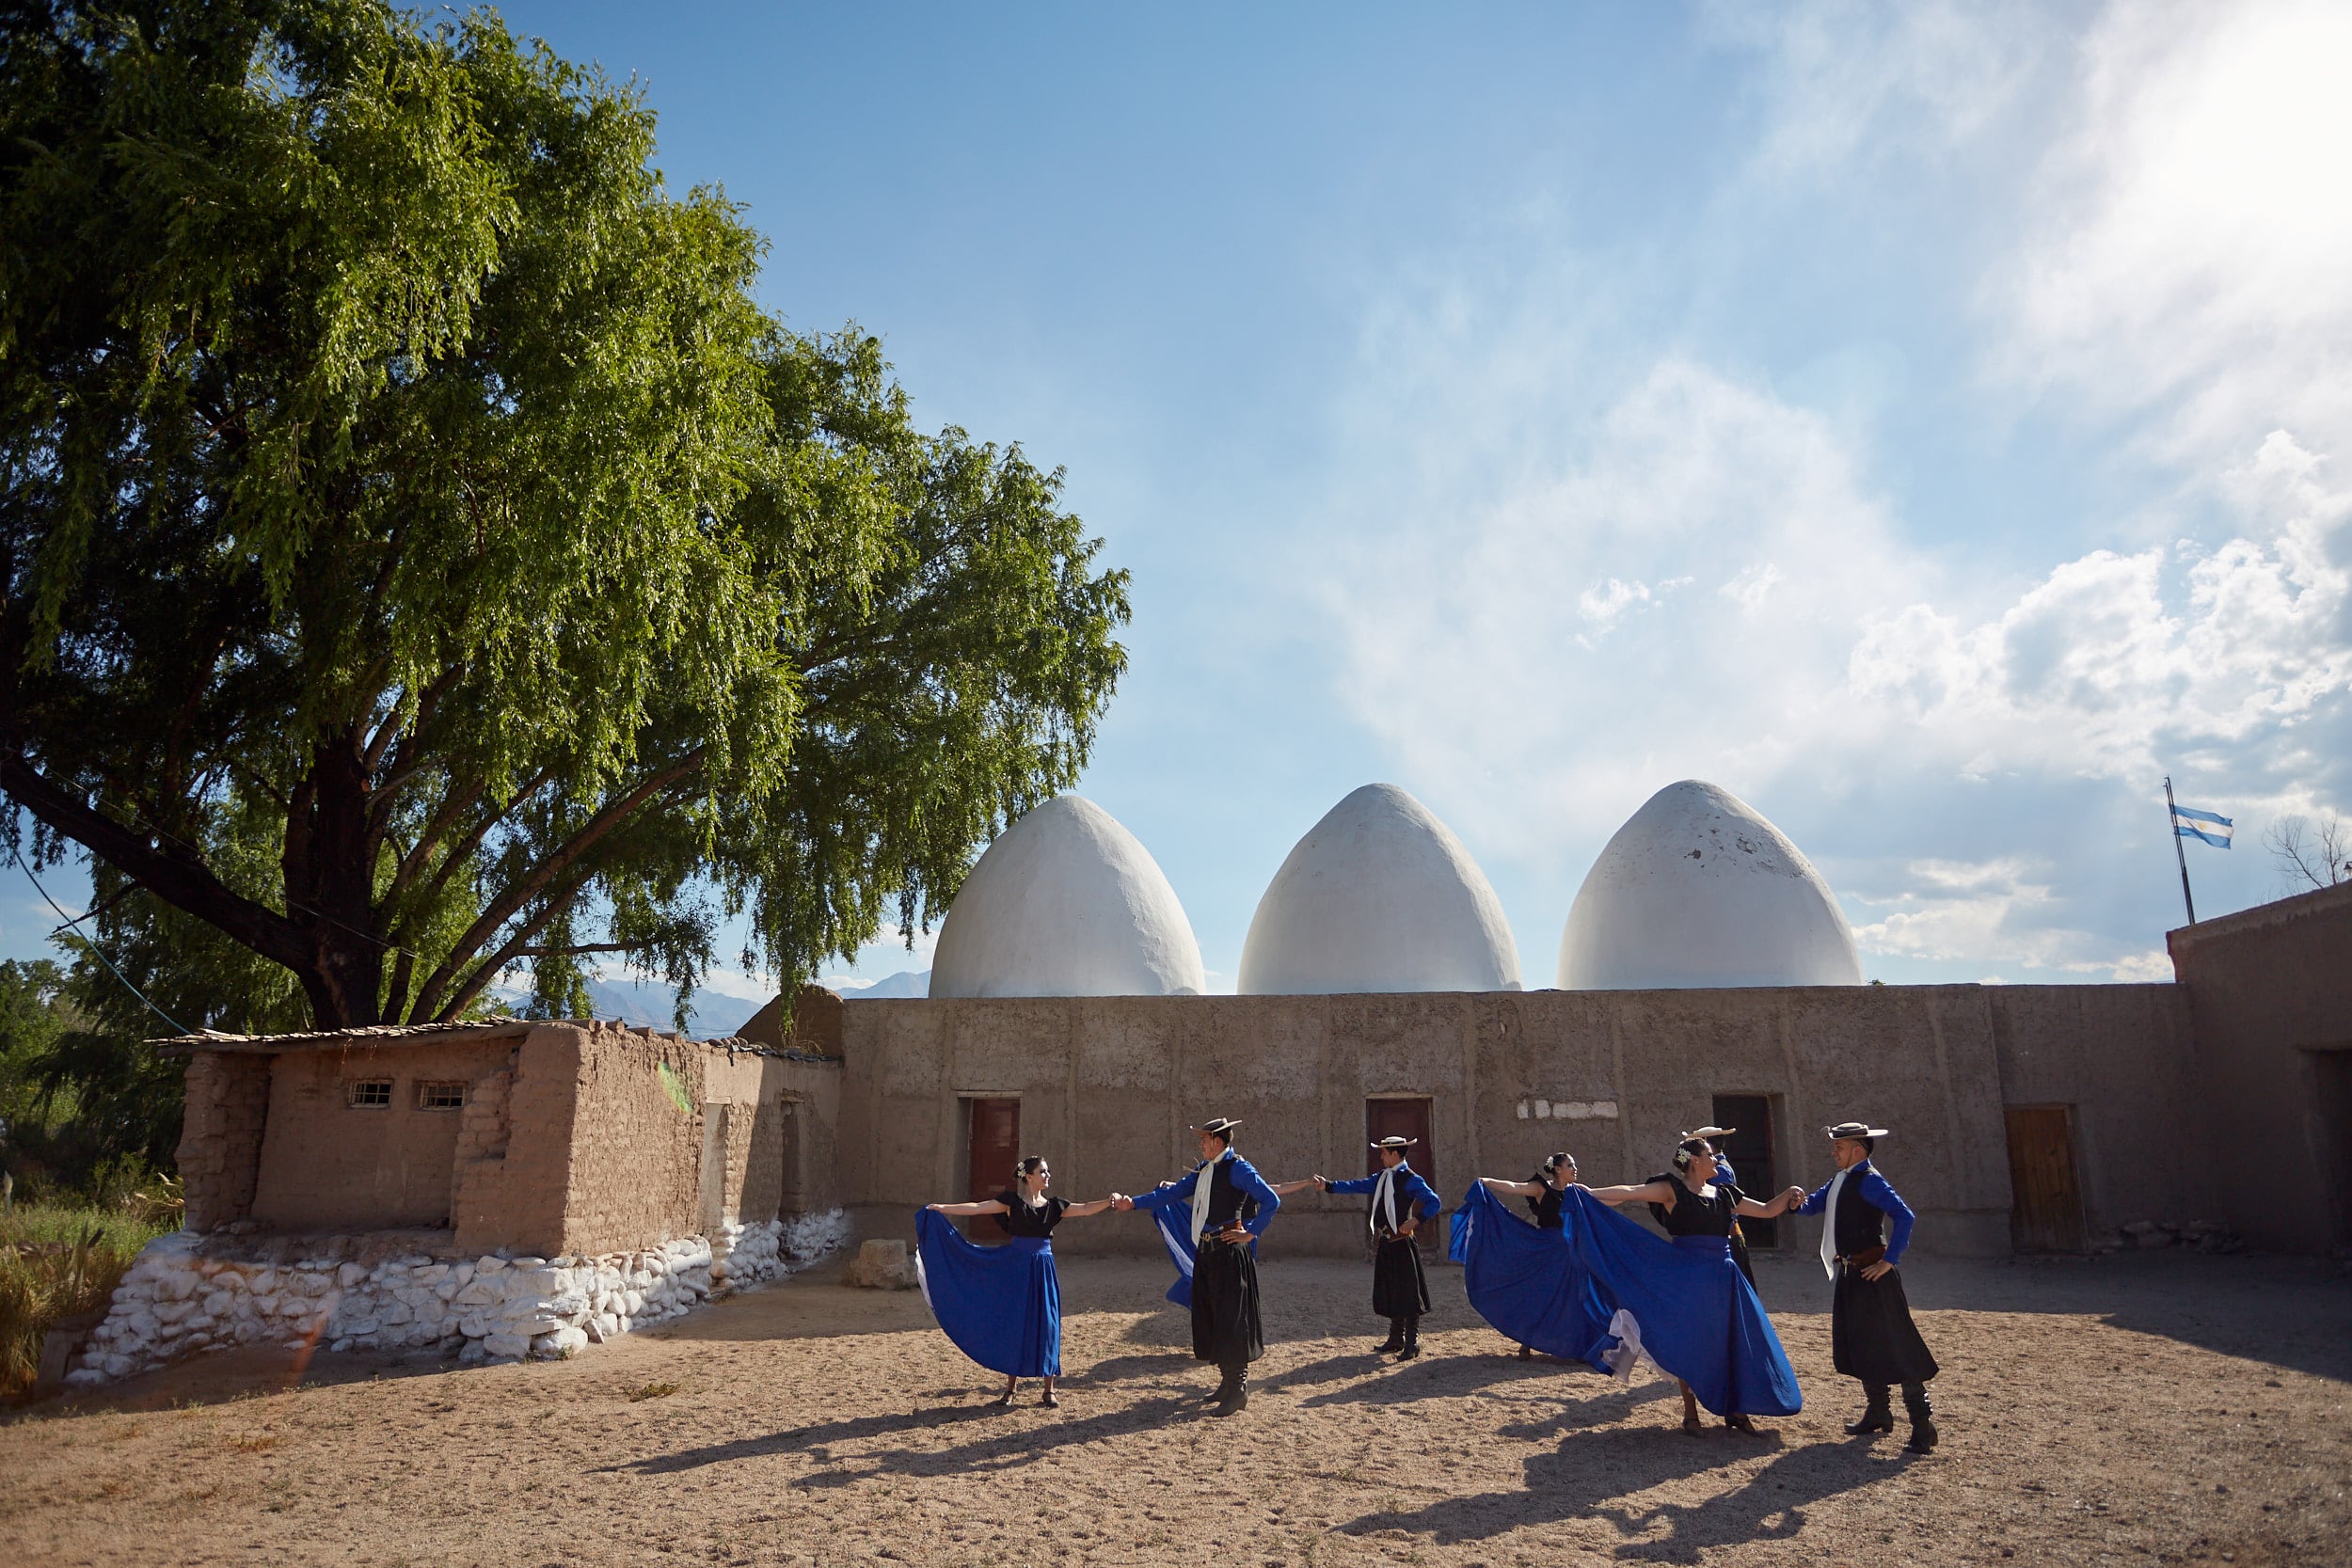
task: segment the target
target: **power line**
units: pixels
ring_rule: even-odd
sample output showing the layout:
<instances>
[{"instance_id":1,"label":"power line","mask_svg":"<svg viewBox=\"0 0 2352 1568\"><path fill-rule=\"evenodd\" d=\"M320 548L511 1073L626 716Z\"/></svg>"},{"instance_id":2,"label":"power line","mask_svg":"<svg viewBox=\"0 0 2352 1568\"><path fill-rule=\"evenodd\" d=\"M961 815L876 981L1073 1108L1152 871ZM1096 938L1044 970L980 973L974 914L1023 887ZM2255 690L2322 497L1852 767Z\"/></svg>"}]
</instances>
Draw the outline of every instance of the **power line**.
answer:
<instances>
[{"instance_id":1,"label":"power line","mask_svg":"<svg viewBox=\"0 0 2352 1568\"><path fill-rule=\"evenodd\" d=\"M112 963L91 939L74 930L73 936L83 943L105 969L151 1011L171 1027L177 1035L185 1036L191 1033L153 1003ZM10 861L25 874L42 898L64 924L59 927L59 931L71 930L79 921L67 916L64 911L48 893L14 847L8 846Z\"/></svg>"}]
</instances>

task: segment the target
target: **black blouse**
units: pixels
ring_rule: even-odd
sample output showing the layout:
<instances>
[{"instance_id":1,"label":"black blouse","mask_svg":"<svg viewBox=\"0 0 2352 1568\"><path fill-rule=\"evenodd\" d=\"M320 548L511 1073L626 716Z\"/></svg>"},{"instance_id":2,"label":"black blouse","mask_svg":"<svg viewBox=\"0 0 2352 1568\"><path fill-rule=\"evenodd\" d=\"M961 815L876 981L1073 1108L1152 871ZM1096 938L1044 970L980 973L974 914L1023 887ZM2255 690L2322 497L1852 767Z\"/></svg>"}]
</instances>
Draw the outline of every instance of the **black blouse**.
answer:
<instances>
[{"instance_id":1,"label":"black blouse","mask_svg":"<svg viewBox=\"0 0 2352 1568\"><path fill-rule=\"evenodd\" d=\"M1562 1207L1565 1190L1551 1187L1540 1171L1530 1179L1544 1190L1537 1196L1524 1198L1540 1228L1555 1230L1563 1228Z\"/></svg>"},{"instance_id":2,"label":"black blouse","mask_svg":"<svg viewBox=\"0 0 2352 1568\"><path fill-rule=\"evenodd\" d=\"M1013 1189L1007 1189L996 1195L995 1200L1007 1206L1008 1212L994 1218L1009 1235L1018 1238L1046 1238L1059 1222L1070 1202L1057 1196L1047 1196L1035 1206L1027 1205Z\"/></svg>"},{"instance_id":3,"label":"black blouse","mask_svg":"<svg viewBox=\"0 0 2352 1568\"><path fill-rule=\"evenodd\" d=\"M1669 1173L1654 1176L1648 1180L1674 1183L1677 1201L1672 1209L1658 1203L1648 1205L1653 1215L1670 1236L1698 1236L1728 1238L1737 1218L1737 1206L1743 1198L1738 1187L1723 1182L1713 1183L1714 1198L1705 1198L1686 1186L1679 1176Z\"/></svg>"}]
</instances>

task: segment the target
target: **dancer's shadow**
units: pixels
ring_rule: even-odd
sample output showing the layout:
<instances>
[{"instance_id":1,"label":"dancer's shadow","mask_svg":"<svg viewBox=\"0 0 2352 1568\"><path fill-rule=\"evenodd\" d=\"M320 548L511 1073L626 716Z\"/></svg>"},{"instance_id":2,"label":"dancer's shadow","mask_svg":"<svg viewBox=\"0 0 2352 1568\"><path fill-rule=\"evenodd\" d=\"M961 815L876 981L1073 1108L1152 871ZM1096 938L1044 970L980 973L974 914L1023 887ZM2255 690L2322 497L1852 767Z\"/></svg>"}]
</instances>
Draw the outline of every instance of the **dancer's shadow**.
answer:
<instances>
[{"instance_id":1,"label":"dancer's shadow","mask_svg":"<svg viewBox=\"0 0 2352 1568\"><path fill-rule=\"evenodd\" d=\"M1188 1408L1205 1409L1198 1400L1169 1397L1143 1401L1103 1415L1042 1425L1021 1419L1026 1406L1009 1410L991 1402L978 1406L952 1406L842 1420L717 1444L602 1467L601 1473L671 1475L707 1466L798 1453L825 1467L792 1483L810 1488L835 1486L880 1473L933 1476L1009 1468L1061 1448L1100 1441L1133 1431L1161 1427ZM990 1437L939 1450L898 1449L874 1454L835 1452L838 1448L875 1438L915 1433L959 1425L995 1429Z\"/></svg>"},{"instance_id":2,"label":"dancer's shadow","mask_svg":"<svg viewBox=\"0 0 2352 1568\"><path fill-rule=\"evenodd\" d=\"M1709 1546L1793 1537L1804 1526L1807 1505L1899 1474L1902 1464L1873 1459L1866 1444L1813 1444L1782 1452L1743 1485L1695 1504L1667 1503L1641 1506L1625 1501L1655 1487L1735 1462L1778 1438L1740 1438L1712 1433L1696 1440L1663 1429L1655 1432L1588 1430L1570 1433L1555 1451L1527 1460L1523 1487L1507 1492L1444 1499L1418 1511L1369 1513L1338 1528L1345 1533L1363 1535L1396 1529L1430 1536L1438 1545L1490 1539L1519 1528L1576 1519L1606 1522L1627 1542L1617 1555L1691 1555Z\"/></svg>"},{"instance_id":3,"label":"dancer's shadow","mask_svg":"<svg viewBox=\"0 0 2352 1568\"><path fill-rule=\"evenodd\" d=\"M1541 1393L1560 1392L1575 1400L1577 1405L1603 1406L1621 1414L1627 1403L1659 1396L1653 1390L1629 1402L1612 1399L1613 1382L1593 1370L1519 1361L1514 1358L1444 1356L1403 1364L1325 1393L1303 1400L1302 1406L1350 1404L1391 1404L1430 1398L1461 1397L1507 1386L1517 1392L1535 1392L1531 1385L1546 1385Z\"/></svg>"}]
</instances>

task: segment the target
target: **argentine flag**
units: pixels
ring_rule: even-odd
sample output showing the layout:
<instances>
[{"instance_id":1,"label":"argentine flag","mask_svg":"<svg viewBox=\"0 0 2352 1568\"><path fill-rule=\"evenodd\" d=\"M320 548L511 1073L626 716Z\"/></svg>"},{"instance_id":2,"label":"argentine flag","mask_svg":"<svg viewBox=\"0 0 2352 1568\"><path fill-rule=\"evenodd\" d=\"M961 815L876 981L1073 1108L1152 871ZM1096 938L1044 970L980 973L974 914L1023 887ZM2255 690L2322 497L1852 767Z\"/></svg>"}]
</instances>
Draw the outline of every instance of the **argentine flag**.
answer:
<instances>
[{"instance_id":1,"label":"argentine flag","mask_svg":"<svg viewBox=\"0 0 2352 1568\"><path fill-rule=\"evenodd\" d=\"M2233 831L2233 820L2212 813L2175 805L2170 810L2176 836L2195 839L2226 849L2231 847Z\"/></svg>"}]
</instances>

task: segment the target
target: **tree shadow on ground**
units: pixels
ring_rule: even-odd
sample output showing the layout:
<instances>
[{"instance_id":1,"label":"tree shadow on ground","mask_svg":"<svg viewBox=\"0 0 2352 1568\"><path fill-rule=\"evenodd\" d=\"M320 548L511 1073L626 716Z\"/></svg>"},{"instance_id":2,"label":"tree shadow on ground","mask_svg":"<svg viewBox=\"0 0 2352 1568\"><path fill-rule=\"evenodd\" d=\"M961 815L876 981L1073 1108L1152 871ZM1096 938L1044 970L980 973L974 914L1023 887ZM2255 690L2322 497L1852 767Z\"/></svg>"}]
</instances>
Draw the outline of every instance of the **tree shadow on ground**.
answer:
<instances>
[{"instance_id":1,"label":"tree shadow on ground","mask_svg":"<svg viewBox=\"0 0 2352 1568\"><path fill-rule=\"evenodd\" d=\"M1804 1528L1809 1504L1899 1476L1910 1461L1876 1457L1867 1442L1810 1444L1781 1452L1745 1483L1697 1503L1637 1503L1628 1500L1660 1485L1690 1478L1765 1450L1778 1439L1772 1433L1747 1439L1716 1433L1695 1439L1669 1431L1618 1430L1572 1431L1555 1451L1528 1459L1522 1489L1438 1501L1417 1511L1372 1513L1336 1528L1343 1533L1364 1536L1391 1531L1425 1536L1440 1546L1488 1540L1515 1530L1574 1520L1604 1523L1621 1537L1616 1557L1696 1560L1708 1549L1744 1543L1790 1539Z\"/></svg>"}]
</instances>

